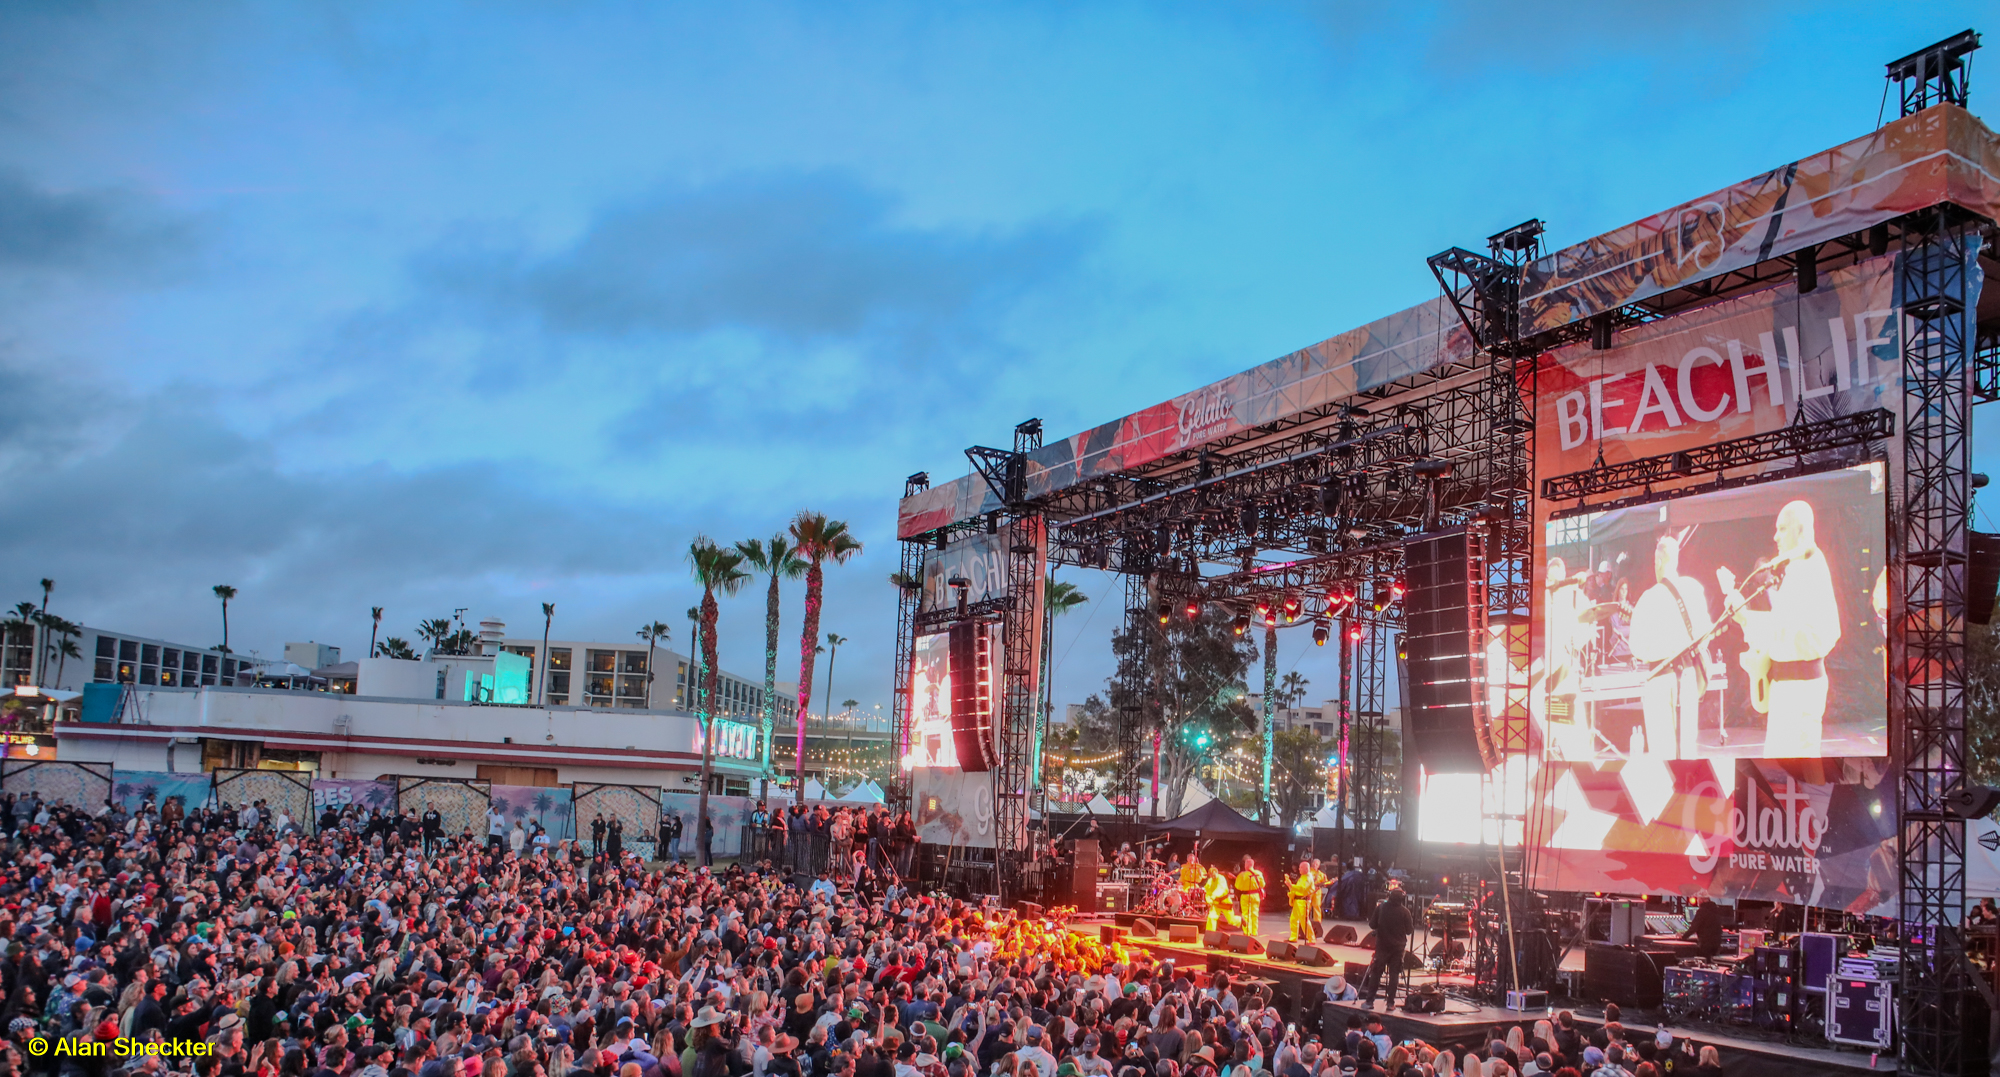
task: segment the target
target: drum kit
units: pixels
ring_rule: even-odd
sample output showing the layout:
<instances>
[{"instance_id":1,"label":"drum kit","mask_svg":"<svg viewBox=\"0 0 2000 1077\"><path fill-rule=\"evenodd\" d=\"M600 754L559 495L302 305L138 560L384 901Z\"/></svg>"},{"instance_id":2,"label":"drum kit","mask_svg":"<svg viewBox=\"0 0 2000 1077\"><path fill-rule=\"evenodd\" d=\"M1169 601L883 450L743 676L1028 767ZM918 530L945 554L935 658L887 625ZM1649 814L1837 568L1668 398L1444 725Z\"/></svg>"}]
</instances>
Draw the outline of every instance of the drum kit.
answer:
<instances>
[{"instance_id":1,"label":"drum kit","mask_svg":"<svg viewBox=\"0 0 2000 1077\"><path fill-rule=\"evenodd\" d=\"M1164 868L1156 868L1133 882L1135 893L1142 893L1143 897L1135 903L1135 911L1153 913L1165 916L1198 917L1206 914L1205 896L1199 886L1182 887L1178 873Z\"/></svg>"}]
</instances>

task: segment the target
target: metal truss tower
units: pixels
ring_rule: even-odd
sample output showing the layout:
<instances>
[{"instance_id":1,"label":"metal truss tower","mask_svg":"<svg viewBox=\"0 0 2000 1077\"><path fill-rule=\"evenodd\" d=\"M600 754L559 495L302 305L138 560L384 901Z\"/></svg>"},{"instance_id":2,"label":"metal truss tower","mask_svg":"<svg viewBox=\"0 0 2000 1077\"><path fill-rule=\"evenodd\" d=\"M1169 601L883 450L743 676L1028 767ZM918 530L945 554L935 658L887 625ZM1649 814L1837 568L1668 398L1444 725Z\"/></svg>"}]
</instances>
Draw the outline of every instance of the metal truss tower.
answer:
<instances>
[{"instance_id":1,"label":"metal truss tower","mask_svg":"<svg viewBox=\"0 0 2000 1077\"><path fill-rule=\"evenodd\" d=\"M910 750L913 718L910 695L913 667L917 617L921 607L925 563L931 540L904 540L901 544L898 578L897 630L892 681L894 687L891 705L891 778L885 791L889 803L900 810L910 810L912 793L910 779L902 761ZM929 488L929 475L920 472L906 479L905 498Z\"/></svg>"}]
</instances>

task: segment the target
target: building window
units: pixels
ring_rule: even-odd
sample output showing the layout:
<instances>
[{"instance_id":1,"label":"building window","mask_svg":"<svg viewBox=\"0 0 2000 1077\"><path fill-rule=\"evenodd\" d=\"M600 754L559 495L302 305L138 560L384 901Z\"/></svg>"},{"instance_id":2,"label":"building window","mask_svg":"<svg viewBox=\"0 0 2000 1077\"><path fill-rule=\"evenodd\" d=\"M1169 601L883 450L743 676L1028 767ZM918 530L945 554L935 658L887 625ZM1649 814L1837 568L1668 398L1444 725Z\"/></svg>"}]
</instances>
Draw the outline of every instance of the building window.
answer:
<instances>
[{"instance_id":1,"label":"building window","mask_svg":"<svg viewBox=\"0 0 2000 1077\"><path fill-rule=\"evenodd\" d=\"M551 695L547 700L548 706L568 706L568 697L565 695Z\"/></svg>"},{"instance_id":2,"label":"building window","mask_svg":"<svg viewBox=\"0 0 2000 1077\"><path fill-rule=\"evenodd\" d=\"M115 664L112 659L100 657L95 659L94 680L101 682L111 682L115 676Z\"/></svg>"},{"instance_id":3,"label":"building window","mask_svg":"<svg viewBox=\"0 0 2000 1077\"><path fill-rule=\"evenodd\" d=\"M171 666L161 668L159 683L164 686L176 686L177 682L178 671Z\"/></svg>"},{"instance_id":4,"label":"building window","mask_svg":"<svg viewBox=\"0 0 2000 1077\"><path fill-rule=\"evenodd\" d=\"M594 673L615 673L616 657L616 652L608 650L593 650L587 652L589 664L589 670Z\"/></svg>"},{"instance_id":5,"label":"building window","mask_svg":"<svg viewBox=\"0 0 2000 1077\"><path fill-rule=\"evenodd\" d=\"M571 666L571 660L572 652L570 648L564 648L552 647L549 652L549 669L554 670L569 670Z\"/></svg>"},{"instance_id":6,"label":"building window","mask_svg":"<svg viewBox=\"0 0 2000 1077\"><path fill-rule=\"evenodd\" d=\"M547 692L552 696L561 696L566 697L570 689L570 680L571 674L567 672L552 672L548 675Z\"/></svg>"},{"instance_id":7,"label":"building window","mask_svg":"<svg viewBox=\"0 0 2000 1077\"><path fill-rule=\"evenodd\" d=\"M641 675L621 675L618 679L618 695L622 698L643 699L645 692L645 677Z\"/></svg>"},{"instance_id":8,"label":"building window","mask_svg":"<svg viewBox=\"0 0 2000 1077\"><path fill-rule=\"evenodd\" d=\"M99 635L96 640L95 658L115 658L118 641L113 637Z\"/></svg>"},{"instance_id":9,"label":"building window","mask_svg":"<svg viewBox=\"0 0 2000 1077\"><path fill-rule=\"evenodd\" d=\"M611 697L614 691L614 679L612 675L592 673L587 677L586 686L586 694L590 696Z\"/></svg>"},{"instance_id":10,"label":"building window","mask_svg":"<svg viewBox=\"0 0 2000 1077\"><path fill-rule=\"evenodd\" d=\"M118 658L124 662L137 662L139 654L137 641L124 640L119 642Z\"/></svg>"},{"instance_id":11,"label":"building window","mask_svg":"<svg viewBox=\"0 0 2000 1077\"><path fill-rule=\"evenodd\" d=\"M218 657L212 654L202 655L202 662L201 671L205 677L218 673ZM211 679L205 683L214 683Z\"/></svg>"},{"instance_id":12,"label":"building window","mask_svg":"<svg viewBox=\"0 0 2000 1077\"><path fill-rule=\"evenodd\" d=\"M129 684L134 682L136 674L136 668L131 662L119 662L116 676L119 683Z\"/></svg>"},{"instance_id":13,"label":"building window","mask_svg":"<svg viewBox=\"0 0 2000 1077\"><path fill-rule=\"evenodd\" d=\"M139 674L139 683L143 685L154 685L158 683L156 667L148 665L140 667Z\"/></svg>"},{"instance_id":14,"label":"building window","mask_svg":"<svg viewBox=\"0 0 2000 1077\"><path fill-rule=\"evenodd\" d=\"M646 672L647 658L647 653L643 651L627 651L620 654L621 659L620 672L631 674L642 674Z\"/></svg>"}]
</instances>

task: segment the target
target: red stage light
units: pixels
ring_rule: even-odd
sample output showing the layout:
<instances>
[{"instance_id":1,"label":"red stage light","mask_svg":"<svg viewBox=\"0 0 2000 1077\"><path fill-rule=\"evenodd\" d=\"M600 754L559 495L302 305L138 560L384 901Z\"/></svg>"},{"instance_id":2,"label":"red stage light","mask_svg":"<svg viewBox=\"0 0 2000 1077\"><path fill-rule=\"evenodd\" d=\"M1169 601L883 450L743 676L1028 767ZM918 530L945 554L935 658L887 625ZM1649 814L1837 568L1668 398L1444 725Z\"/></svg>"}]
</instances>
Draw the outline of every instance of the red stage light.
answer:
<instances>
[{"instance_id":1,"label":"red stage light","mask_svg":"<svg viewBox=\"0 0 2000 1077\"><path fill-rule=\"evenodd\" d=\"M1351 642L1357 642L1361 640L1363 635L1363 629L1357 624L1348 628L1348 637Z\"/></svg>"},{"instance_id":2,"label":"red stage light","mask_svg":"<svg viewBox=\"0 0 2000 1077\"><path fill-rule=\"evenodd\" d=\"M1194 599L1190 599L1185 606L1185 612L1188 619L1193 620L1198 619L1201 611L1201 606L1199 600Z\"/></svg>"}]
</instances>

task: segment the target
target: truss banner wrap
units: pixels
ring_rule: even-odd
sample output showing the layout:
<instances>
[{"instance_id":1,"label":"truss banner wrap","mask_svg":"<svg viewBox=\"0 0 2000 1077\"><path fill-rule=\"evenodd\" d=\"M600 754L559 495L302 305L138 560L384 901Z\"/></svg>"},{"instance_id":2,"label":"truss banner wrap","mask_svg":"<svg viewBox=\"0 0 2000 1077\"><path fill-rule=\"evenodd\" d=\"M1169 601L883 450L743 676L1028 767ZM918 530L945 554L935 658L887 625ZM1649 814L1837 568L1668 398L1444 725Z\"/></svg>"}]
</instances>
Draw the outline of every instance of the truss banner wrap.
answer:
<instances>
[{"instance_id":1,"label":"truss banner wrap","mask_svg":"<svg viewBox=\"0 0 2000 1077\"><path fill-rule=\"evenodd\" d=\"M1876 132L1646 218L1631 225L1548 255L1530 265L1521 291L1520 320L1522 336L1554 328L1859 231L1916 209L1952 201L1988 218L2000 218L2000 144L1978 119L1956 106L1942 105L1888 123Z\"/></svg>"},{"instance_id":2,"label":"truss banner wrap","mask_svg":"<svg viewBox=\"0 0 2000 1077\"><path fill-rule=\"evenodd\" d=\"M976 534L955 537L946 549L927 559L923 567L921 613L927 614L955 608L959 593L948 584L951 579L961 579L967 582L966 597L969 607L1005 597L1008 592L1008 561L1006 536Z\"/></svg>"},{"instance_id":3,"label":"truss banner wrap","mask_svg":"<svg viewBox=\"0 0 2000 1077\"><path fill-rule=\"evenodd\" d=\"M921 841L928 844L991 849L996 846L992 775L937 768L916 768L912 772L914 815Z\"/></svg>"},{"instance_id":4,"label":"truss banner wrap","mask_svg":"<svg viewBox=\"0 0 2000 1077\"><path fill-rule=\"evenodd\" d=\"M1469 359L1477 350L1448 302L1440 297L1138 412L1028 452L1026 494L1031 499L1100 476L1151 463L1171 453L1196 448L1262 425L1335 404L1408 375ZM910 538L1002 507L986 482L975 474L903 498L899 512L898 537Z\"/></svg>"},{"instance_id":5,"label":"truss banner wrap","mask_svg":"<svg viewBox=\"0 0 2000 1077\"><path fill-rule=\"evenodd\" d=\"M315 832L316 826L311 774L305 772L252 769L220 768L212 773L216 805L229 804L239 809L264 801L268 818L275 821L280 813L307 833Z\"/></svg>"},{"instance_id":6,"label":"truss banner wrap","mask_svg":"<svg viewBox=\"0 0 2000 1077\"><path fill-rule=\"evenodd\" d=\"M433 778L397 776L395 812L414 809L420 818L433 806L441 814L443 833L454 838L463 833L470 833L483 840L487 834L486 814L491 803L491 782L472 779Z\"/></svg>"}]
</instances>

